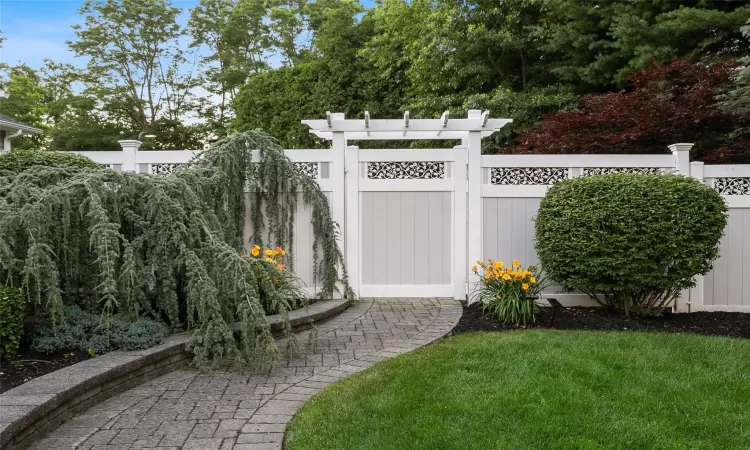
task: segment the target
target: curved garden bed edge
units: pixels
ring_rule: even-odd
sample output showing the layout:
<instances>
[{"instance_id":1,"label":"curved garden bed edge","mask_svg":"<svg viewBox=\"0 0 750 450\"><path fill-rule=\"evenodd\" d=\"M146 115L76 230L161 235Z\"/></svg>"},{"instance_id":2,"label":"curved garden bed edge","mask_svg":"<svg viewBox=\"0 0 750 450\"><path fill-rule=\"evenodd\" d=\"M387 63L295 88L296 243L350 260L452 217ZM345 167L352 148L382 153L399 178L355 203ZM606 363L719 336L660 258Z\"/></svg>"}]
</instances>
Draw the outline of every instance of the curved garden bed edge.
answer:
<instances>
[{"instance_id":1,"label":"curved garden bed edge","mask_svg":"<svg viewBox=\"0 0 750 450\"><path fill-rule=\"evenodd\" d=\"M162 344L145 350L125 351L114 351L61 369L31 380L0 395L0 447L4 450L21 450L27 448L36 440L79 413L119 393L157 377L185 366L190 358L185 348L190 338L190 332L171 336ZM315 322L326 319L343 311L351 305L352 299L338 300L322 300L289 313L289 319L294 328L300 328ZM280 315L266 316L273 331L283 329Z\"/></svg>"}]
</instances>

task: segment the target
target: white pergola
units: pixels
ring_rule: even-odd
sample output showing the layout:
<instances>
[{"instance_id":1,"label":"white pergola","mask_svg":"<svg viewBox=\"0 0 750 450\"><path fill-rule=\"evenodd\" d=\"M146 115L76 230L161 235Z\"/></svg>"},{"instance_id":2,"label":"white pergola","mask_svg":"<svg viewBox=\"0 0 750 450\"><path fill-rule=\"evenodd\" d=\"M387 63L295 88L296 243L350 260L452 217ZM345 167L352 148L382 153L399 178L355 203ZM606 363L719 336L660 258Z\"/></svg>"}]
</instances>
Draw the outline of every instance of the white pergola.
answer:
<instances>
[{"instance_id":1,"label":"white pergola","mask_svg":"<svg viewBox=\"0 0 750 450\"><path fill-rule=\"evenodd\" d=\"M343 174L333 176L333 216L340 218L346 217L345 250L348 262L359 261L358 250L359 227L356 209L348 209L344 207L346 201L358 201L358 196L351 196L348 200L343 192L357 193L357 158L347 158L347 153L360 151L357 147L348 147L348 140L460 140L461 144L455 148L455 180L466 180L464 187L467 195L455 195L455 215L464 215L468 220L456 220L455 225L455 257L459 259L466 258L465 264L457 264L454 279L455 298L464 298L468 289L468 262L481 259L481 222L481 140L511 123L511 119L489 119L489 111L469 110L466 118L450 119L448 110L438 119L410 119L409 112L405 112L403 119L371 119L369 112L365 111L363 119L346 119L343 113L326 112L326 118L321 120L301 120L316 136L331 141L335 167L347 167ZM357 270L349 272L350 278L357 285Z\"/></svg>"},{"instance_id":2,"label":"white pergola","mask_svg":"<svg viewBox=\"0 0 750 450\"><path fill-rule=\"evenodd\" d=\"M302 120L302 123L310 127L310 132L323 139L332 140L335 132L345 132L347 140L417 140L466 139L469 132L475 132L481 137L486 137L513 121L509 119L489 119L489 111L469 110L467 119L450 119L448 110L438 119L410 119L408 111L404 113L403 119L371 119L369 112L365 111L363 119L346 119L344 113L336 113L326 112L326 119L318 120Z\"/></svg>"}]
</instances>

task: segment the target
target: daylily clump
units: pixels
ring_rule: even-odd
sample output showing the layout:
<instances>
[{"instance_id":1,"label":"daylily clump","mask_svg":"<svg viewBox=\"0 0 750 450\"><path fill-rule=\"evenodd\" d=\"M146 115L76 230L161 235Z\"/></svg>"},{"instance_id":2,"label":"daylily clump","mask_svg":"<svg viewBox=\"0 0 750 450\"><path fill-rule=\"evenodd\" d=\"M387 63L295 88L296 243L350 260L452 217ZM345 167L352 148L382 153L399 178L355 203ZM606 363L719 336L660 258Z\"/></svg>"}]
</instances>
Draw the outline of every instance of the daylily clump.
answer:
<instances>
[{"instance_id":1,"label":"daylily clump","mask_svg":"<svg viewBox=\"0 0 750 450\"><path fill-rule=\"evenodd\" d=\"M506 324L516 325L524 325L529 322L533 322L538 309L534 299L542 290L541 284L538 280L540 271L534 266L523 267L518 260L513 260L510 266L506 267L503 261L497 261L489 259L486 263L478 260L471 270L480 277L476 294L477 299L481 302L481 307L485 313L494 317Z\"/></svg>"},{"instance_id":2,"label":"daylily clump","mask_svg":"<svg viewBox=\"0 0 750 450\"><path fill-rule=\"evenodd\" d=\"M494 261L490 259L487 263L478 260L471 270L476 274L479 274L479 267L484 273L483 277L486 282L493 282L497 281L504 282L509 282L520 286L523 291L527 291L532 285L536 284L536 279L532 270L534 265L524 269L518 260L513 260L512 266L506 268L504 262L500 261Z\"/></svg>"},{"instance_id":3,"label":"daylily clump","mask_svg":"<svg viewBox=\"0 0 750 450\"><path fill-rule=\"evenodd\" d=\"M287 253L280 247L276 247L275 249L267 249L262 252L264 256L263 259L264 261L274 265L279 270L285 270L285 266L282 262L283 258ZM260 257L261 253L261 247L255 244L250 251L250 256L255 257ZM244 256L245 252L240 253Z\"/></svg>"}]
</instances>

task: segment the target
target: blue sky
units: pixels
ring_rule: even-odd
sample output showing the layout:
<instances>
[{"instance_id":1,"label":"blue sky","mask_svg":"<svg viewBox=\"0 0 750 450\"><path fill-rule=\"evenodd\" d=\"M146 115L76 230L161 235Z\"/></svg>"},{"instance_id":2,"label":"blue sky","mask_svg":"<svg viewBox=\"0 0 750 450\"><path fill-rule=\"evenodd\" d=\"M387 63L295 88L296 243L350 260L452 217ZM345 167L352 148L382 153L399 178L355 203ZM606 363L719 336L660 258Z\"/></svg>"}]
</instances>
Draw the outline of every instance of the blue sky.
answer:
<instances>
[{"instance_id":1,"label":"blue sky","mask_svg":"<svg viewBox=\"0 0 750 450\"><path fill-rule=\"evenodd\" d=\"M82 22L82 18L77 12L84 0L0 0L0 29L6 39L0 52L0 61L11 64L22 61L33 67L40 67L46 57L59 62L80 63L67 48L66 41L75 38L70 25ZM186 10L197 4L199 0L173 0L174 5Z\"/></svg>"},{"instance_id":2,"label":"blue sky","mask_svg":"<svg viewBox=\"0 0 750 450\"><path fill-rule=\"evenodd\" d=\"M58 62L81 64L67 48L66 41L75 38L70 25L82 22L82 18L77 12L84 0L0 0L0 29L6 39L0 51L0 62L15 64L21 61L35 68L40 67L46 57ZM197 4L199 0L172 0L173 5L184 10L183 21L187 20L187 10ZM365 5L372 6L374 0L360 0Z\"/></svg>"}]
</instances>

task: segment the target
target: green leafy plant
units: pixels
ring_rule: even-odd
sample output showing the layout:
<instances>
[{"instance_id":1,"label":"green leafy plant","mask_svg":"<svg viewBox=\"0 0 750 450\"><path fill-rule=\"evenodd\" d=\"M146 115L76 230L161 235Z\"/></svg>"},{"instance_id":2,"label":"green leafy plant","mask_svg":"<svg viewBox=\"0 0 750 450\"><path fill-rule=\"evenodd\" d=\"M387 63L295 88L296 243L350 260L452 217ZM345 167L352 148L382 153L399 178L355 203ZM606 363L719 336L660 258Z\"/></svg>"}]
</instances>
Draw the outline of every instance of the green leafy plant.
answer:
<instances>
[{"instance_id":1,"label":"green leafy plant","mask_svg":"<svg viewBox=\"0 0 750 450\"><path fill-rule=\"evenodd\" d=\"M536 298L545 286L543 274L536 266L521 267L520 261L514 260L511 267L506 267L502 261L487 260L488 262L477 261L477 265L473 266L472 271L479 276L478 286L475 292L475 297L480 303L484 313L508 325L519 326L534 322L539 309L535 302Z\"/></svg>"},{"instance_id":2,"label":"green leafy plant","mask_svg":"<svg viewBox=\"0 0 750 450\"><path fill-rule=\"evenodd\" d=\"M95 358L97 355L97 353L95 349L94 348L90 348L88 351L89 355L91 358Z\"/></svg>"},{"instance_id":3,"label":"green leafy plant","mask_svg":"<svg viewBox=\"0 0 750 450\"><path fill-rule=\"evenodd\" d=\"M623 311L627 315L658 315L679 296L681 291L694 286L693 276L707 273L718 256L718 245L727 221L727 207L721 196L714 190L692 178L674 175L613 174L568 179L553 186L541 202L536 221L536 249L541 263L551 280L568 289L579 289L602 305Z\"/></svg>"},{"instance_id":4,"label":"green leafy plant","mask_svg":"<svg viewBox=\"0 0 750 450\"><path fill-rule=\"evenodd\" d=\"M63 302L102 314L103 324L109 328L115 315L125 315L131 321L143 316L162 318L170 328L194 330L191 346L197 367L208 368L211 362L229 358L259 367L269 366L279 354L265 316L268 310L279 312L288 324L286 312L301 299L294 275L265 260L242 255L248 240L244 233L245 219L251 217L253 233L249 240L263 247L293 248L294 213L299 200L312 210L314 282L320 287L320 295L327 298L337 291L352 297L328 202L316 182L298 170L273 140L262 132L239 133L220 141L196 159L168 176L119 172L103 169L34 166L19 174L0 175L0 277L26 285L32 305L49 315L52 333L62 321ZM239 321L239 333L236 339L232 329ZM253 150L260 150L257 162L253 161Z\"/></svg>"},{"instance_id":5,"label":"green leafy plant","mask_svg":"<svg viewBox=\"0 0 750 450\"><path fill-rule=\"evenodd\" d=\"M24 315L26 303L25 295L21 289L8 286L0 285L0 357L11 358L15 356L19 346L21 337L23 333Z\"/></svg>"},{"instance_id":6,"label":"green leafy plant","mask_svg":"<svg viewBox=\"0 0 750 450\"><path fill-rule=\"evenodd\" d=\"M85 169L96 169L102 167L90 159L84 156L73 153L65 152L30 150L14 150L0 155L0 175L4 172L10 172L16 174L21 173L33 167L59 167Z\"/></svg>"}]
</instances>

